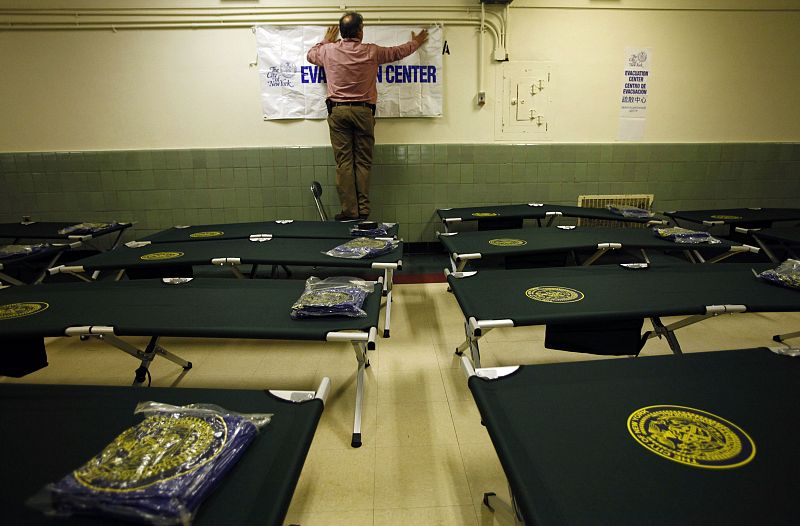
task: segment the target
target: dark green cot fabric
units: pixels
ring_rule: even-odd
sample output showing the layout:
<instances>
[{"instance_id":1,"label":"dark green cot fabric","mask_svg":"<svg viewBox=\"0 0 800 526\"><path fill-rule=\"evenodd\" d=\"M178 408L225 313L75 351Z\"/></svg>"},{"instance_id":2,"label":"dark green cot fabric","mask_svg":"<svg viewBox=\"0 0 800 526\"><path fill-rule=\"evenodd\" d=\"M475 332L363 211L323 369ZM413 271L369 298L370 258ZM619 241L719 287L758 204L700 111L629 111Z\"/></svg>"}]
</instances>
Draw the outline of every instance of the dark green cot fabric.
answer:
<instances>
[{"instance_id":1,"label":"dark green cot fabric","mask_svg":"<svg viewBox=\"0 0 800 526\"><path fill-rule=\"evenodd\" d=\"M800 399L796 396L800 372L800 359L780 356L762 348L756 349L559 364L524 366L510 376L491 381L472 376L468 383L527 525L620 525L797 524L797 495L799 490L800 450L796 445L800 426ZM653 453L635 441L627 428L628 417L638 409L655 405L684 406L714 414L741 428L755 442L755 456L749 463L731 469L707 469L681 464Z\"/></svg>"},{"instance_id":2,"label":"dark green cot fabric","mask_svg":"<svg viewBox=\"0 0 800 526\"><path fill-rule=\"evenodd\" d=\"M613 213L607 209L582 207L565 205L552 205L532 206L528 204L513 204L511 205L503 205L441 209L437 209L437 213L442 221L449 219L459 219L463 221L469 221L516 218L521 219L544 219L548 213L559 212L564 216L571 217L641 223L646 223L654 218L646 219L627 217Z\"/></svg>"},{"instance_id":3,"label":"dark green cot fabric","mask_svg":"<svg viewBox=\"0 0 800 526\"><path fill-rule=\"evenodd\" d=\"M290 220L289 222L277 221L200 225L196 225L185 227L174 227L143 238L154 243L168 243L173 242L248 238L252 235L267 234L277 237L312 238L352 238L350 229L355 227L359 222L310 221ZM398 226L394 225L389 232L389 236L396 236L398 232Z\"/></svg>"},{"instance_id":4,"label":"dark green cot fabric","mask_svg":"<svg viewBox=\"0 0 800 526\"><path fill-rule=\"evenodd\" d=\"M700 224L704 221L717 221L728 225L739 226L749 225L753 227L758 226L769 226L775 222L800 220L800 208L732 208L730 209L717 209L678 211L663 212L669 217L676 220L682 220Z\"/></svg>"},{"instance_id":5,"label":"dark green cot fabric","mask_svg":"<svg viewBox=\"0 0 800 526\"><path fill-rule=\"evenodd\" d=\"M106 281L87 283L64 283L17 287L0 291L0 349L4 338L63 336L66 328L77 326L112 326L116 335L124 336L157 336L325 340L327 333L344 330L365 331L378 325L382 286L376 282L373 294L368 295L364 306L367 316L360 318L337 317L297 320L290 319L291 306L303 292L305 282L293 280L244 280L211 278L194 280L181 284L166 284L160 280Z\"/></svg>"},{"instance_id":6,"label":"dark green cot fabric","mask_svg":"<svg viewBox=\"0 0 800 526\"><path fill-rule=\"evenodd\" d=\"M800 245L800 226L796 226L794 227L788 227L770 228L759 230L753 234L765 240L780 242L791 246Z\"/></svg>"},{"instance_id":7,"label":"dark green cot fabric","mask_svg":"<svg viewBox=\"0 0 800 526\"><path fill-rule=\"evenodd\" d=\"M0 258L0 270L10 268L16 264L21 264L33 262L39 259L47 259L52 257L56 254L70 248L68 244L48 244L39 251L34 253L4 258ZM0 243L0 247L2 247L4 243Z\"/></svg>"},{"instance_id":8,"label":"dark green cot fabric","mask_svg":"<svg viewBox=\"0 0 800 526\"><path fill-rule=\"evenodd\" d=\"M5 524L109 524L107 520L85 517L57 521L24 505L25 501L47 484L58 480L98 453L119 433L141 421L141 417L133 414L137 402L155 401L179 405L194 403L211 403L239 413L257 412L274 414L272 420L259 434L243 456L199 509L193 525L246 524L278 525L282 524L323 408L320 399L297 403L285 401L263 391L76 386L28 385L0 385L0 434L3 438L3 490L0 495Z\"/></svg>"},{"instance_id":9,"label":"dark green cot fabric","mask_svg":"<svg viewBox=\"0 0 800 526\"><path fill-rule=\"evenodd\" d=\"M634 356L638 355L645 343L642 337L643 318L629 320L625 319L595 323L590 322L577 324L548 324L545 331L544 348L592 354Z\"/></svg>"},{"instance_id":10,"label":"dark green cot fabric","mask_svg":"<svg viewBox=\"0 0 800 526\"><path fill-rule=\"evenodd\" d=\"M61 245L49 245L38 252L30 254L10 257L0 259L0 270L8 270L22 267L32 269L42 269L41 265L48 263L52 260L55 255L70 248L69 245L63 244Z\"/></svg>"},{"instance_id":11,"label":"dark green cot fabric","mask_svg":"<svg viewBox=\"0 0 800 526\"><path fill-rule=\"evenodd\" d=\"M248 239L233 239L201 241L189 241L170 243L155 243L139 248L119 247L113 251L103 253L75 262L74 265L82 265L87 271L117 269L143 269L156 267L168 269L175 266L198 265L209 265L214 258L240 258L242 264L271 264L334 267L369 268L374 263L396 263L402 258L403 250L402 243L391 252L374 258L356 259L346 259L333 257L323 253L353 238L274 238L267 241L255 242Z\"/></svg>"},{"instance_id":12,"label":"dark green cot fabric","mask_svg":"<svg viewBox=\"0 0 800 526\"><path fill-rule=\"evenodd\" d=\"M578 227L570 229L554 228L550 229L526 228L508 232L486 231L460 232L450 235L439 235L440 241L451 254L479 253L485 256L508 256L560 252L573 250L580 251L595 251L599 243L621 243L623 249L649 249L662 251L683 250L700 250L705 253L716 254L730 250L732 243L725 241L715 245L703 244L681 244L658 238L650 229L631 228Z\"/></svg>"},{"instance_id":13,"label":"dark green cot fabric","mask_svg":"<svg viewBox=\"0 0 800 526\"><path fill-rule=\"evenodd\" d=\"M745 305L750 312L777 312L800 311L800 291L785 288L759 280L753 274L753 269L759 272L772 267L764 264L684 265L630 269L615 265L494 271L479 271L472 276L459 278L449 275L448 281L466 318L474 317L478 320L511 319L516 326L643 318L653 316L705 314L708 305Z\"/></svg>"},{"instance_id":14,"label":"dark green cot fabric","mask_svg":"<svg viewBox=\"0 0 800 526\"><path fill-rule=\"evenodd\" d=\"M73 222L34 222L26 224L20 223L4 223L0 224L0 238L27 239L68 239L72 236L84 237L84 234L58 234L59 230L81 223L81 221ZM98 231L91 234L93 238L112 233L121 231L130 227L131 223L120 223Z\"/></svg>"}]
</instances>

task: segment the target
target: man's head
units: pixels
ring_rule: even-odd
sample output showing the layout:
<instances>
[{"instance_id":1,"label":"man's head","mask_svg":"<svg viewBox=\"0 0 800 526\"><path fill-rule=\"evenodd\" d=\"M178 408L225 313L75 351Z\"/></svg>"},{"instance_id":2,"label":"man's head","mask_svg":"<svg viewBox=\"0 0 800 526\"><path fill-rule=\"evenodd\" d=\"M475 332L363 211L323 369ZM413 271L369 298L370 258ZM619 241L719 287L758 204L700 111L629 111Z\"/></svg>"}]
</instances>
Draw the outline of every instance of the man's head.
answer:
<instances>
[{"instance_id":1,"label":"man's head","mask_svg":"<svg viewBox=\"0 0 800 526\"><path fill-rule=\"evenodd\" d=\"M342 38L361 38L363 26L363 19L362 15L356 12L347 12L340 18L339 25L339 30Z\"/></svg>"}]
</instances>

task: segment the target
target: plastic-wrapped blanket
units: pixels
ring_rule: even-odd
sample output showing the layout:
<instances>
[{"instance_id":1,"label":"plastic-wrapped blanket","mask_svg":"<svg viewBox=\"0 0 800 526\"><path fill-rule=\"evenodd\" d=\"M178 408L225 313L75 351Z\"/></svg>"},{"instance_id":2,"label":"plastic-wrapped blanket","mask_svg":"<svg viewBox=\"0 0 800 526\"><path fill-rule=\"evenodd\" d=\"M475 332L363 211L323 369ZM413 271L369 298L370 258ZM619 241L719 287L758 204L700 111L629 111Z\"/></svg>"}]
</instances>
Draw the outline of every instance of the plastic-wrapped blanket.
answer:
<instances>
[{"instance_id":1,"label":"plastic-wrapped blanket","mask_svg":"<svg viewBox=\"0 0 800 526\"><path fill-rule=\"evenodd\" d=\"M242 415L211 405L174 406L152 402L138 404L135 412L145 414L141 423L122 432L95 457L56 483L49 484L28 503L52 515L92 514L157 525L189 524L200 504L238 460L261 428L269 422L271 414Z\"/></svg>"},{"instance_id":2,"label":"plastic-wrapped blanket","mask_svg":"<svg viewBox=\"0 0 800 526\"><path fill-rule=\"evenodd\" d=\"M25 256L41 252L48 248L49 244L22 244L0 245L0 260L13 257Z\"/></svg>"},{"instance_id":3,"label":"plastic-wrapped blanket","mask_svg":"<svg viewBox=\"0 0 800 526\"><path fill-rule=\"evenodd\" d=\"M386 239L377 239L365 237L358 237L335 247L332 249L323 253L330 256L340 258L354 259L373 258L392 251L399 245L399 241Z\"/></svg>"},{"instance_id":4,"label":"plastic-wrapped blanket","mask_svg":"<svg viewBox=\"0 0 800 526\"><path fill-rule=\"evenodd\" d=\"M335 277L323 279L312 276L306 280L304 292L292 306L290 315L293 319L310 318L322 316L334 316L363 317L367 314L362 307L367 296L373 289L371 284L361 279L350 277Z\"/></svg>"},{"instance_id":5,"label":"plastic-wrapped blanket","mask_svg":"<svg viewBox=\"0 0 800 526\"><path fill-rule=\"evenodd\" d=\"M394 223L376 223L374 227L370 227L359 224L350 229L351 235L355 237L367 237L371 238L382 237L390 237L388 233L390 229L394 226Z\"/></svg>"},{"instance_id":6,"label":"plastic-wrapped blanket","mask_svg":"<svg viewBox=\"0 0 800 526\"><path fill-rule=\"evenodd\" d=\"M613 203L606 206L612 213L625 217L634 218L650 218L654 215L651 211L633 206Z\"/></svg>"},{"instance_id":7,"label":"plastic-wrapped blanket","mask_svg":"<svg viewBox=\"0 0 800 526\"><path fill-rule=\"evenodd\" d=\"M800 290L800 260L788 259L775 268L764 271L757 275L758 278L789 288Z\"/></svg>"},{"instance_id":8,"label":"plastic-wrapped blanket","mask_svg":"<svg viewBox=\"0 0 800 526\"><path fill-rule=\"evenodd\" d=\"M720 240L712 236L707 232L690 230L679 227L672 227L668 228L653 228L653 232L657 237L681 244L697 244L701 243L714 244L720 244Z\"/></svg>"},{"instance_id":9,"label":"plastic-wrapped blanket","mask_svg":"<svg viewBox=\"0 0 800 526\"><path fill-rule=\"evenodd\" d=\"M68 234L83 235L90 234L118 225L116 221L110 222L85 222L73 225L59 230L58 233L62 235L70 235Z\"/></svg>"}]
</instances>

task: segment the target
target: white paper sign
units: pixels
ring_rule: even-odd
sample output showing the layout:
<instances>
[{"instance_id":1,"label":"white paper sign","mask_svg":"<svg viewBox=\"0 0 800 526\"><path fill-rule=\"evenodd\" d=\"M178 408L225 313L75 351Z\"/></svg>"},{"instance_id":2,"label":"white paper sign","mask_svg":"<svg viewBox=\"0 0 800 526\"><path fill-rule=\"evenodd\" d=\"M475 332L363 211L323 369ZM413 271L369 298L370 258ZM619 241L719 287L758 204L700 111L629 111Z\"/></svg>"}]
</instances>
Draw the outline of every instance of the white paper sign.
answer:
<instances>
[{"instance_id":1,"label":"white paper sign","mask_svg":"<svg viewBox=\"0 0 800 526\"><path fill-rule=\"evenodd\" d=\"M327 91L324 69L307 62L306 57L308 50L323 39L327 28L318 26L264 26L256 26L256 36L263 115L265 119L321 119L327 117L325 102ZM379 66L377 82L378 100L376 117L437 117L442 115L443 99L442 45L444 32L440 26L428 28L429 36L425 44L413 54L400 61ZM418 33L422 28L413 26L365 26L363 41L389 47L402 44L410 40L412 31Z\"/></svg>"},{"instance_id":2,"label":"white paper sign","mask_svg":"<svg viewBox=\"0 0 800 526\"><path fill-rule=\"evenodd\" d=\"M646 119L642 118L629 118L621 117L619 127L618 140L623 141L638 141L644 139L644 134Z\"/></svg>"},{"instance_id":3,"label":"white paper sign","mask_svg":"<svg viewBox=\"0 0 800 526\"><path fill-rule=\"evenodd\" d=\"M638 48L626 47L625 52L625 59L624 72L621 93L621 116L642 118L646 116L651 70L651 48Z\"/></svg>"}]
</instances>

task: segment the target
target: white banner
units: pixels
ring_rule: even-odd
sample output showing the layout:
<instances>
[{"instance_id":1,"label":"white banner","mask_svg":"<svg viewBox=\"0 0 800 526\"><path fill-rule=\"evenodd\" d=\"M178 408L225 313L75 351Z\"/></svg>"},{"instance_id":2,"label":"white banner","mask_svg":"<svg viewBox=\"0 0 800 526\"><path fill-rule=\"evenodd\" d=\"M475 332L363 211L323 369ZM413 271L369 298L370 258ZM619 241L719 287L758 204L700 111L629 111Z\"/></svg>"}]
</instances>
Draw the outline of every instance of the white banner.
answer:
<instances>
[{"instance_id":1,"label":"white banner","mask_svg":"<svg viewBox=\"0 0 800 526\"><path fill-rule=\"evenodd\" d=\"M325 102L327 88L324 69L306 62L307 51L323 39L327 28L318 26L256 26L256 35L262 107L265 120L280 119L321 119L327 117ZM428 29L429 35L425 44L413 54L400 61L379 66L377 82L378 99L376 117L438 117L442 115L443 99L442 54L443 31L441 27L435 26ZM365 26L363 42L394 47L410 40L412 31L417 33L422 29L414 26Z\"/></svg>"}]
</instances>

